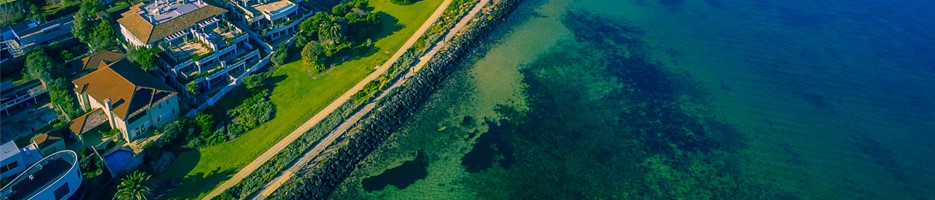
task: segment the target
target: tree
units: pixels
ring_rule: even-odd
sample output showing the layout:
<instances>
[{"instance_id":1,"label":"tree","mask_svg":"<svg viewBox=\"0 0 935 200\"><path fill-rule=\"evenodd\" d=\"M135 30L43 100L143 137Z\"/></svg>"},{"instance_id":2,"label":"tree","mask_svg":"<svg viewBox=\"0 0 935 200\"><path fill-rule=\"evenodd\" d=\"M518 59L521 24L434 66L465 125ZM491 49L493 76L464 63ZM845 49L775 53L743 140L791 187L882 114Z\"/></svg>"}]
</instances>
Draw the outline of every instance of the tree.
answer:
<instances>
[{"instance_id":1,"label":"tree","mask_svg":"<svg viewBox=\"0 0 935 200\"><path fill-rule=\"evenodd\" d=\"M284 45L285 44L280 44L273 53L271 60L274 64L279 65L283 65L288 57L288 52L290 48Z\"/></svg>"},{"instance_id":2,"label":"tree","mask_svg":"<svg viewBox=\"0 0 935 200\"><path fill-rule=\"evenodd\" d=\"M251 90L258 88L259 88L265 85L265 80L269 77L269 73L258 73L249 76L243 79L243 84L245 85L246 89Z\"/></svg>"},{"instance_id":3,"label":"tree","mask_svg":"<svg viewBox=\"0 0 935 200\"><path fill-rule=\"evenodd\" d=\"M198 113L194 120L195 124L200 128L200 132L203 134L211 132L215 130L213 128L215 124L215 121L214 116L206 113Z\"/></svg>"},{"instance_id":4,"label":"tree","mask_svg":"<svg viewBox=\"0 0 935 200\"><path fill-rule=\"evenodd\" d=\"M150 181L151 175L145 173L140 171L134 171L123 178L120 183L117 187L117 191L113 199L127 200L131 199L142 200L148 199L148 196L151 195L151 189L152 187Z\"/></svg>"},{"instance_id":5,"label":"tree","mask_svg":"<svg viewBox=\"0 0 935 200\"><path fill-rule=\"evenodd\" d=\"M194 132L194 127L192 127L190 119L186 118L183 118L169 123L159 130L156 131L158 134L163 134L159 139L163 145L175 146L175 144L179 143L179 139L184 138L188 134Z\"/></svg>"},{"instance_id":6,"label":"tree","mask_svg":"<svg viewBox=\"0 0 935 200\"><path fill-rule=\"evenodd\" d=\"M390 0L393 4L402 5L409 5L414 3L416 1L414 0Z\"/></svg>"},{"instance_id":7,"label":"tree","mask_svg":"<svg viewBox=\"0 0 935 200\"><path fill-rule=\"evenodd\" d=\"M159 52L158 48L139 47L132 51L131 50L131 55L130 60L135 62L137 64L141 66L139 67L145 71L151 71L156 69L156 57Z\"/></svg>"},{"instance_id":8,"label":"tree","mask_svg":"<svg viewBox=\"0 0 935 200\"><path fill-rule=\"evenodd\" d=\"M101 21L94 29L93 35L91 39L92 43L90 44L92 51L96 51L105 49L116 45L116 38L118 38L114 29L110 21L108 20L99 20ZM149 71L153 69L155 65L149 65L143 70ZM154 54L152 50L145 53L152 53Z\"/></svg>"},{"instance_id":9,"label":"tree","mask_svg":"<svg viewBox=\"0 0 935 200\"><path fill-rule=\"evenodd\" d=\"M81 42L89 45L93 44L92 38L95 31L95 24L97 24L99 20L96 14L99 8L98 1L94 0L83 0L78 11L74 14L74 18L72 30L73 36ZM95 48L90 48L93 50Z\"/></svg>"},{"instance_id":10,"label":"tree","mask_svg":"<svg viewBox=\"0 0 935 200\"><path fill-rule=\"evenodd\" d=\"M24 6L22 1L13 1L0 6L0 26L4 26L3 27L11 25L16 22L25 17L22 13Z\"/></svg>"},{"instance_id":11,"label":"tree","mask_svg":"<svg viewBox=\"0 0 935 200\"><path fill-rule=\"evenodd\" d=\"M45 87L47 84L52 78L51 72L53 67L56 63L52 61L50 57L45 53L44 48L40 47L30 51L27 55L25 62L25 70L27 75L32 78L40 80Z\"/></svg>"},{"instance_id":12,"label":"tree","mask_svg":"<svg viewBox=\"0 0 935 200\"><path fill-rule=\"evenodd\" d=\"M81 113L75 104L76 100L72 94L71 90L68 86L67 82L65 78L56 78L49 82L46 87L49 93L51 102L57 105L67 114L72 117L77 116Z\"/></svg>"},{"instance_id":13,"label":"tree","mask_svg":"<svg viewBox=\"0 0 935 200\"><path fill-rule=\"evenodd\" d=\"M318 42L314 41L309 41L303 48L301 55L303 60L303 64L316 72L324 71L325 67L321 61L322 47Z\"/></svg>"}]
</instances>

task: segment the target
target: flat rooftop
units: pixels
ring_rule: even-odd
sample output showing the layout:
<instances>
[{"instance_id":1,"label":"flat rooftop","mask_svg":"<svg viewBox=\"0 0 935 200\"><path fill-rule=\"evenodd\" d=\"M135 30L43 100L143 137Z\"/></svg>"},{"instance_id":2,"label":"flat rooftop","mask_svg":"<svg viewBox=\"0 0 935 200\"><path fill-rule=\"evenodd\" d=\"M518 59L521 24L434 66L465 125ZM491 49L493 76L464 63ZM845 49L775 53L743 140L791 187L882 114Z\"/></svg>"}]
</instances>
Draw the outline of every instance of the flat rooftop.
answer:
<instances>
[{"instance_id":1,"label":"flat rooftop","mask_svg":"<svg viewBox=\"0 0 935 200\"><path fill-rule=\"evenodd\" d=\"M20 152L18 148L15 144L14 141L10 141L5 143L0 146L0 151L2 151L2 153L0 153L0 160L5 160L19 153Z\"/></svg>"},{"instance_id":2,"label":"flat rooftop","mask_svg":"<svg viewBox=\"0 0 935 200\"><path fill-rule=\"evenodd\" d=\"M290 8L295 6L295 4L290 1L286 0L279 0L281 1L271 2L272 3L253 5L252 7L262 13L267 14L274 15L279 13L284 10L288 10L283 8Z\"/></svg>"},{"instance_id":3,"label":"flat rooftop","mask_svg":"<svg viewBox=\"0 0 935 200\"><path fill-rule=\"evenodd\" d=\"M68 172L72 165L72 164L66 161L64 157L58 157L50 160L46 163L38 170L30 174L30 178L20 179L23 181L12 183L12 189L13 193L8 196L9 199L23 199L44 188L50 183L55 181Z\"/></svg>"},{"instance_id":4,"label":"flat rooftop","mask_svg":"<svg viewBox=\"0 0 935 200\"><path fill-rule=\"evenodd\" d=\"M208 4L202 1L194 0L157 0L152 3L141 6L138 13L145 19L154 25L157 24L163 23L176 18L187 13L189 13L203 7L207 6Z\"/></svg>"}]
</instances>

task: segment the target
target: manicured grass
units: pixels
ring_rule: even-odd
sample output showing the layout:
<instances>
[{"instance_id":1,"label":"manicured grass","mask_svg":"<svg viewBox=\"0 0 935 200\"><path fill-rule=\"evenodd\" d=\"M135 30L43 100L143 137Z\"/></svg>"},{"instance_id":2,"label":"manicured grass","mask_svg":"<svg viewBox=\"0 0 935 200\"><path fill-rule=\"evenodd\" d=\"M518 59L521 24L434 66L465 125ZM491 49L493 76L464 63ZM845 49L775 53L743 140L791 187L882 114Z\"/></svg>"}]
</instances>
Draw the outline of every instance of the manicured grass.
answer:
<instances>
[{"instance_id":1,"label":"manicured grass","mask_svg":"<svg viewBox=\"0 0 935 200\"><path fill-rule=\"evenodd\" d=\"M353 86L373 71L373 67L381 64L397 51L439 5L442 0L426 0L412 5L404 6L393 5L387 1L375 0L370 2L377 12L383 12L384 32L373 38L378 51L364 57L356 57L335 67L332 71L317 77L309 73L299 60L286 64L275 71L269 81L275 82L270 98L276 108L275 117L270 121L230 142L197 150L190 150L182 153L167 171L156 176L155 180L160 183L170 179L183 177L171 196L175 198L187 199L202 196L230 177L288 134ZM232 107L246 97L241 90L236 90L223 98L218 106L220 110Z\"/></svg>"}]
</instances>

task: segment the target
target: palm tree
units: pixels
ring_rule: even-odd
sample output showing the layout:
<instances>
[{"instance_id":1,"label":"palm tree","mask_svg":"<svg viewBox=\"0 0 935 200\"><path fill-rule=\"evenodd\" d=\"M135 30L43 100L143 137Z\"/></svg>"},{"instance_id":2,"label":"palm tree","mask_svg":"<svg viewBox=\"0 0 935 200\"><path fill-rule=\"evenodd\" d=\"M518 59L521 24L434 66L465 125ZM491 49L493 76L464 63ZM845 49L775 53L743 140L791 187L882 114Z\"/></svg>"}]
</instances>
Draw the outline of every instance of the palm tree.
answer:
<instances>
[{"instance_id":1,"label":"palm tree","mask_svg":"<svg viewBox=\"0 0 935 200\"><path fill-rule=\"evenodd\" d=\"M143 172L138 171L134 171L126 176L117 187L117 191L113 199L127 200L132 199L139 200L143 200L147 199L147 196L151 195L150 175Z\"/></svg>"}]
</instances>

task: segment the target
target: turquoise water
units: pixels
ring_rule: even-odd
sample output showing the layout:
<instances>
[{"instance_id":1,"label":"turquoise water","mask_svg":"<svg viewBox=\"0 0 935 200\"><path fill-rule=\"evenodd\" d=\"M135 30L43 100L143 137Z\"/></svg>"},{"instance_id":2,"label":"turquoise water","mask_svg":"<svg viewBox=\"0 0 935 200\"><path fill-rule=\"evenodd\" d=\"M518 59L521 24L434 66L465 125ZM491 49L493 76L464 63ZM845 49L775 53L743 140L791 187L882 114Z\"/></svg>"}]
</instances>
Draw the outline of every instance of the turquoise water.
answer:
<instances>
[{"instance_id":1,"label":"turquoise water","mask_svg":"<svg viewBox=\"0 0 935 200\"><path fill-rule=\"evenodd\" d=\"M483 50L451 77L414 118L372 154L331 196L337 199L362 198L505 199L509 198L796 199L935 199L935 87L935 1L812 0L528 0L492 36Z\"/></svg>"}]
</instances>

